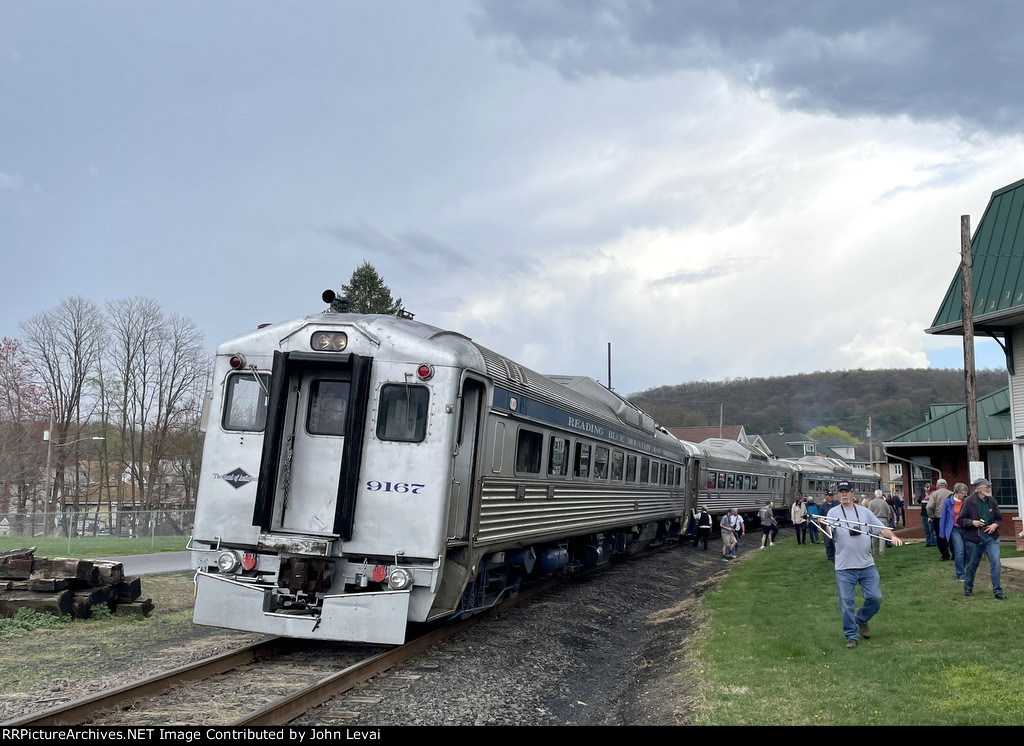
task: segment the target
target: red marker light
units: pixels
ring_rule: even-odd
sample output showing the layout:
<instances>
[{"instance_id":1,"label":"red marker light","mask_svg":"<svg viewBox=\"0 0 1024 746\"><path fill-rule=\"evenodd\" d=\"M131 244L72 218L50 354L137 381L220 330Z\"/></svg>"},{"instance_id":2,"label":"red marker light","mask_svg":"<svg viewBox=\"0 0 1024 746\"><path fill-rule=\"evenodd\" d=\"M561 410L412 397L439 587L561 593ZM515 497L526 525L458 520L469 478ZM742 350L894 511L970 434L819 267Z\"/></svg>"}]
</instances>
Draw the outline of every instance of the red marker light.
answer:
<instances>
[{"instance_id":1,"label":"red marker light","mask_svg":"<svg viewBox=\"0 0 1024 746\"><path fill-rule=\"evenodd\" d=\"M417 369L417 373L418 377L422 380L429 380L433 376L434 372L432 367L428 364L420 364Z\"/></svg>"},{"instance_id":2,"label":"red marker light","mask_svg":"<svg viewBox=\"0 0 1024 746\"><path fill-rule=\"evenodd\" d=\"M242 567L247 571L252 570L256 565L256 555L251 553L244 553L242 561Z\"/></svg>"},{"instance_id":3,"label":"red marker light","mask_svg":"<svg viewBox=\"0 0 1024 746\"><path fill-rule=\"evenodd\" d=\"M234 355L229 359L229 364L232 369L239 369L243 368L245 364L245 358L241 355Z\"/></svg>"}]
</instances>

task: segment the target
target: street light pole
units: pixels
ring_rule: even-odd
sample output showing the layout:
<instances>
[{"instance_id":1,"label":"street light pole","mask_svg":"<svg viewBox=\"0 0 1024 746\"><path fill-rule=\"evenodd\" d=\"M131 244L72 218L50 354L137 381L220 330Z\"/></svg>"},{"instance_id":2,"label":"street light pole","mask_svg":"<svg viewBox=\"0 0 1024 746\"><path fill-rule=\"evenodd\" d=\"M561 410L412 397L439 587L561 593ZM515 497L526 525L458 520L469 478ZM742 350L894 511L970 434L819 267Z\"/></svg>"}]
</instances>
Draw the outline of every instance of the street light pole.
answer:
<instances>
[{"instance_id":1,"label":"street light pole","mask_svg":"<svg viewBox=\"0 0 1024 746\"><path fill-rule=\"evenodd\" d=\"M44 508L50 505L51 500L50 491L53 480L51 475L52 451L54 440L52 436L53 420L52 411L50 417L50 429L44 433L44 439L48 442L47 461L45 480L45 503ZM64 446L89 440L106 440L105 436L92 436L71 440L57 445Z\"/></svg>"}]
</instances>

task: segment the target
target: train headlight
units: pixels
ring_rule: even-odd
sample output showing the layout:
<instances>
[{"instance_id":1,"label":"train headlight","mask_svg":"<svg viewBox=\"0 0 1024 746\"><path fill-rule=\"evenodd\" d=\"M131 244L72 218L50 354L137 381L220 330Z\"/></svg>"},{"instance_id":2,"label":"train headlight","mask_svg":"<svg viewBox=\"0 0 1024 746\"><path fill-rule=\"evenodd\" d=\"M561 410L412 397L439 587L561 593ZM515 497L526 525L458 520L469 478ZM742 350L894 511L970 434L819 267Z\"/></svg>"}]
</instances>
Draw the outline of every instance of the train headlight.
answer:
<instances>
[{"instance_id":1,"label":"train headlight","mask_svg":"<svg viewBox=\"0 0 1024 746\"><path fill-rule=\"evenodd\" d=\"M239 567L240 563L238 556L234 552L226 551L220 554L217 561L218 567L222 573L229 573L234 571Z\"/></svg>"},{"instance_id":2,"label":"train headlight","mask_svg":"<svg viewBox=\"0 0 1024 746\"><path fill-rule=\"evenodd\" d=\"M319 351L334 351L339 352L347 349L348 339L346 332L317 332L312 335L310 343L312 349Z\"/></svg>"},{"instance_id":3,"label":"train headlight","mask_svg":"<svg viewBox=\"0 0 1024 746\"><path fill-rule=\"evenodd\" d=\"M411 587L413 579L410 571L400 568L393 568L389 573L387 578L389 587L395 590L404 590Z\"/></svg>"}]
</instances>

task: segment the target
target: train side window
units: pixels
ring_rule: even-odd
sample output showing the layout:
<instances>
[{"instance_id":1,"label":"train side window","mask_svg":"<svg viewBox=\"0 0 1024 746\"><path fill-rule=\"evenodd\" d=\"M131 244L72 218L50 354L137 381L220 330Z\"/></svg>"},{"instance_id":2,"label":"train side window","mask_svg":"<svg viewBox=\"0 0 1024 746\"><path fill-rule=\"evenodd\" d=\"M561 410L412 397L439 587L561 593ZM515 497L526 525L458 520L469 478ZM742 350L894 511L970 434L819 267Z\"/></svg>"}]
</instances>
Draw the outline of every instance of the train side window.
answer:
<instances>
[{"instance_id":1,"label":"train side window","mask_svg":"<svg viewBox=\"0 0 1024 746\"><path fill-rule=\"evenodd\" d=\"M518 434L516 456L516 471L522 473L540 473L541 469L543 446L543 434L521 428Z\"/></svg>"},{"instance_id":2,"label":"train side window","mask_svg":"<svg viewBox=\"0 0 1024 746\"><path fill-rule=\"evenodd\" d=\"M658 484L659 470L659 462L652 460L651 465L650 484Z\"/></svg>"},{"instance_id":3,"label":"train side window","mask_svg":"<svg viewBox=\"0 0 1024 746\"><path fill-rule=\"evenodd\" d=\"M565 476L568 472L569 448L569 441L566 439L552 436L550 442L548 470L548 475L561 476Z\"/></svg>"},{"instance_id":4,"label":"train side window","mask_svg":"<svg viewBox=\"0 0 1024 746\"><path fill-rule=\"evenodd\" d=\"M491 467L493 473L500 473L502 469L503 456L505 432L505 423L500 420L496 420L494 428L492 463Z\"/></svg>"},{"instance_id":5,"label":"train side window","mask_svg":"<svg viewBox=\"0 0 1024 746\"><path fill-rule=\"evenodd\" d=\"M725 473L718 473L718 489L725 489L726 487L727 478Z\"/></svg>"},{"instance_id":6,"label":"train side window","mask_svg":"<svg viewBox=\"0 0 1024 746\"><path fill-rule=\"evenodd\" d=\"M423 386L403 384L387 384L382 387L380 395L376 432L378 439L384 441L421 442L425 439L429 399L429 390Z\"/></svg>"},{"instance_id":7,"label":"train side window","mask_svg":"<svg viewBox=\"0 0 1024 746\"><path fill-rule=\"evenodd\" d=\"M608 465L609 449L597 445L595 448L593 478L598 479L608 479Z\"/></svg>"},{"instance_id":8,"label":"train side window","mask_svg":"<svg viewBox=\"0 0 1024 746\"><path fill-rule=\"evenodd\" d=\"M758 477L759 476L755 475L750 477L750 489L754 490L758 490Z\"/></svg>"},{"instance_id":9,"label":"train side window","mask_svg":"<svg viewBox=\"0 0 1024 746\"><path fill-rule=\"evenodd\" d=\"M636 482L637 464L637 457L633 455L628 455L626 463L626 473L625 477L627 482Z\"/></svg>"},{"instance_id":10,"label":"train side window","mask_svg":"<svg viewBox=\"0 0 1024 746\"><path fill-rule=\"evenodd\" d=\"M668 470L668 464L663 462L661 465L660 476L660 484L668 484L668 480L667 476Z\"/></svg>"},{"instance_id":11,"label":"train side window","mask_svg":"<svg viewBox=\"0 0 1024 746\"><path fill-rule=\"evenodd\" d=\"M713 489L716 487L717 479L717 473L713 472L708 472L706 486L707 489Z\"/></svg>"},{"instance_id":12,"label":"train side window","mask_svg":"<svg viewBox=\"0 0 1024 746\"><path fill-rule=\"evenodd\" d=\"M268 397L270 378L268 374L259 373L259 380L252 373L237 373L229 376L227 380L224 411L222 421L224 429L231 430L263 432L266 424Z\"/></svg>"},{"instance_id":13,"label":"train side window","mask_svg":"<svg viewBox=\"0 0 1024 746\"><path fill-rule=\"evenodd\" d=\"M311 435L344 436L350 381L321 380L313 381L310 391L306 428Z\"/></svg>"},{"instance_id":14,"label":"train side window","mask_svg":"<svg viewBox=\"0 0 1024 746\"><path fill-rule=\"evenodd\" d=\"M590 478L591 445L583 443L577 442L575 451L574 470L574 476L580 478Z\"/></svg>"},{"instance_id":15,"label":"train side window","mask_svg":"<svg viewBox=\"0 0 1024 746\"><path fill-rule=\"evenodd\" d=\"M751 481L751 475L744 475L743 480L743 490L749 490L752 488Z\"/></svg>"},{"instance_id":16,"label":"train side window","mask_svg":"<svg viewBox=\"0 0 1024 746\"><path fill-rule=\"evenodd\" d=\"M646 457L641 457L640 474L640 483L645 484L649 482L650 464L650 460Z\"/></svg>"},{"instance_id":17,"label":"train side window","mask_svg":"<svg viewBox=\"0 0 1024 746\"><path fill-rule=\"evenodd\" d=\"M735 475L732 473L727 473L727 489L735 489Z\"/></svg>"},{"instance_id":18,"label":"train side window","mask_svg":"<svg viewBox=\"0 0 1024 746\"><path fill-rule=\"evenodd\" d=\"M611 465L611 479L615 481L622 481L623 475L624 452L616 450L612 452Z\"/></svg>"},{"instance_id":19,"label":"train side window","mask_svg":"<svg viewBox=\"0 0 1024 746\"><path fill-rule=\"evenodd\" d=\"M682 486L682 467L676 467L675 472L676 472L675 483L676 486Z\"/></svg>"}]
</instances>

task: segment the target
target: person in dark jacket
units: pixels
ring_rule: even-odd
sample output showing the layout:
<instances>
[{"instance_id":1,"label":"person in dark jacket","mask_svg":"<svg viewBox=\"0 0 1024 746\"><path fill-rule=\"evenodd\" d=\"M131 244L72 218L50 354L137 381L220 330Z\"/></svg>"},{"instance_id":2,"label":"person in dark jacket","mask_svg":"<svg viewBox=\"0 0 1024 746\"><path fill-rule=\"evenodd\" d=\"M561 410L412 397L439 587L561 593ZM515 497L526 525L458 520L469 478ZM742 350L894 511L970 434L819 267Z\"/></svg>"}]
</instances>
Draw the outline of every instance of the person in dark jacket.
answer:
<instances>
[{"instance_id":1,"label":"person in dark jacket","mask_svg":"<svg viewBox=\"0 0 1024 746\"><path fill-rule=\"evenodd\" d=\"M965 571L964 592L965 596L972 596L975 576L983 554L988 558L994 597L1001 600L1006 599L1001 587L998 529L1001 524L1001 516L997 502L992 496L991 482L983 477L973 481L974 491L964 501L957 520L965 543Z\"/></svg>"},{"instance_id":2,"label":"person in dark jacket","mask_svg":"<svg viewBox=\"0 0 1024 746\"><path fill-rule=\"evenodd\" d=\"M690 511L697 525L697 534L693 539L690 547L696 547L701 543L703 551L708 549L708 541L712 527L712 519L710 515L702 505L696 512Z\"/></svg>"}]
</instances>

